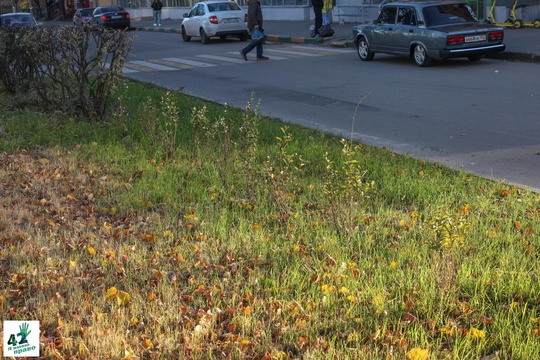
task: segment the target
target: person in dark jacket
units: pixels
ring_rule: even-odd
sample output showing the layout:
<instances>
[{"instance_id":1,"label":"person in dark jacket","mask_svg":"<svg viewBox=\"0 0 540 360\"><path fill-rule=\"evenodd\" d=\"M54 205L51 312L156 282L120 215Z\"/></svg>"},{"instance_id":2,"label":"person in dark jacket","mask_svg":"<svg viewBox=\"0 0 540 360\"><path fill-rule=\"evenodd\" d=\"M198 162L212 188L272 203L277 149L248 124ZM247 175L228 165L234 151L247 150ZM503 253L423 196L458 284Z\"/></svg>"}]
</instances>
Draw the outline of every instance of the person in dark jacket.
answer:
<instances>
[{"instance_id":1,"label":"person in dark jacket","mask_svg":"<svg viewBox=\"0 0 540 360\"><path fill-rule=\"evenodd\" d=\"M260 0L249 0L248 5L248 19L247 23L248 29L252 35L254 30L258 30L263 31L263 17L261 8L260 4ZM244 48L245 49L240 50L240 54L245 61L247 61L247 54L256 47L256 53L257 61L268 60L269 57L263 56L263 41L253 41Z\"/></svg>"},{"instance_id":2,"label":"person in dark jacket","mask_svg":"<svg viewBox=\"0 0 540 360\"><path fill-rule=\"evenodd\" d=\"M159 0L154 0L151 5L152 9L153 9L154 23L153 25L156 26L161 26L161 13L163 5L161 1Z\"/></svg>"},{"instance_id":3,"label":"person in dark jacket","mask_svg":"<svg viewBox=\"0 0 540 360\"><path fill-rule=\"evenodd\" d=\"M314 11L315 19L315 26L314 30L315 36L319 36L318 31L322 25L322 20L323 22L322 15L322 11L324 4L324 0L311 0L312 6Z\"/></svg>"}]
</instances>

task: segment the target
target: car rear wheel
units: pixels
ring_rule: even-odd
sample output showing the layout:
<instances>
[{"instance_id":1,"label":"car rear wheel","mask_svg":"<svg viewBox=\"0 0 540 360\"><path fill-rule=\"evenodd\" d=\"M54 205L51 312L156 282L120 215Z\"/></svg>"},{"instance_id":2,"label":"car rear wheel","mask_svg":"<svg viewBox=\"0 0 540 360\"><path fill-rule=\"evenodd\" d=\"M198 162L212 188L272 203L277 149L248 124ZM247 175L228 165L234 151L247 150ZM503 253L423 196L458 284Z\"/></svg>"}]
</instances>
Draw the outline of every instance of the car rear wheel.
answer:
<instances>
[{"instance_id":1,"label":"car rear wheel","mask_svg":"<svg viewBox=\"0 0 540 360\"><path fill-rule=\"evenodd\" d=\"M430 57L428 56L426 48L422 45L421 44L417 44L414 48L413 55L414 60L417 65L421 67L425 67L430 65L432 61Z\"/></svg>"},{"instance_id":2,"label":"car rear wheel","mask_svg":"<svg viewBox=\"0 0 540 360\"><path fill-rule=\"evenodd\" d=\"M357 51L358 55L362 61L369 61L373 60L374 56L374 53L370 51L369 45L368 44L365 38L364 39L363 37L358 40L357 45Z\"/></svg>"},{"instance_id":3,"label":"car rear wheel","mask_svg":"<svg viewBox=\"0 0 540 360\"><path fill-rule=\"evenodd\" d=\"M209 42L209 38L203 28L201 28L200 31L201 43L204 44L208 44Z\"/></svg>"},{"instance_id":4,"label":"car rear wheel","mask_svg":"<svg viewBox=\"0 0 540 360\"><path fill-rule=\"evenodd\" d=\"M187 35L187 33L184 27L182 27L182 37L184 42L189 42L191 39L191 37Z\"/></svg>"}]
</instances>

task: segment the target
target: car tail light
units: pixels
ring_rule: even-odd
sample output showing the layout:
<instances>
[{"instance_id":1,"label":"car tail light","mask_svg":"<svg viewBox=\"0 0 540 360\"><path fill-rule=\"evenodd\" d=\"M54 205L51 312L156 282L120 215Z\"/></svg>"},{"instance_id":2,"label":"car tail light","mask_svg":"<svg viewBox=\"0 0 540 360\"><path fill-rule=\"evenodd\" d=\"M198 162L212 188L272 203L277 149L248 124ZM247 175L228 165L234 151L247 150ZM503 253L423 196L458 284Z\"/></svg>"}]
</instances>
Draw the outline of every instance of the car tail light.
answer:
<instances>
[{"instance_id":1,"label":"car tail light","mask_svg":"<svg viewBox=\"0 0 540 360\"><path fill-rule=\"evenodd\" d=\"M464 36L462 35L457 35L453 36L448 36L447 39L447 44L450 45L456 45L463 44L464 42Z\"/></svg>"},{"instance_id":2,"label":"car tail light","mask_svg":"<svg viewBox=\"0 0 540 360\"><path fill-rule=\"evenodd\" d=\"M210 23L214 24L218 24L218 20L217 16L213 15L209 17L209 19Z\"/></svg>"},{"instance_id":3,"label":"car tail light","mask_svg":"<svg viewBox=\"0 0 540 360\"><path fill-rule=\"evenodd\" d=\"M497 31L495 32L490 32L488 36L490 41L498 40L502 40L504 36L504 32L502 31Z\"/></svg>"},{"instance_id":4,"label":"car tail light","mask_svg":"<svg viewBox=\"0 0 540 360\"><path fill-rule=\"evenodd\" d=\"M101 18L102 21L106 21L107 20L107 16L106 15L102 15Z\"/></svg>"},{"instance_id":5,"label":"car tail light","mask_svg":"<svg viewBox=\"0 0 540 360\"><path fill-rule=\"evenodd\" d=\"M128 12L125 17L126 19L130 19L130 15Z\"/></svg>"},{"instance_id":6,"label":"car tail light","mask_svg":"<svg viewBox=\"0 0 540 360\"><path fill-rule=\"evenodd\" d=\"M245 14L244 22L247 22L248 20L248 14Z\"/></svg>"}]
</instances>

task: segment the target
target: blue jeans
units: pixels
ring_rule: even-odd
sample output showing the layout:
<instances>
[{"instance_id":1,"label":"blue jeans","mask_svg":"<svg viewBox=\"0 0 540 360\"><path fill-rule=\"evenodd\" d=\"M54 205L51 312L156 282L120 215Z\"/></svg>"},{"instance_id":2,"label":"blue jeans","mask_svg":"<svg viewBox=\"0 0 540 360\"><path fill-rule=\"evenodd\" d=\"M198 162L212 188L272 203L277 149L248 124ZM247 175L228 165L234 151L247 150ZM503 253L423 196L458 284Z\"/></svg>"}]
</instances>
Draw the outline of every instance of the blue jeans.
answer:
<instances>
[{"instance_id":1,"label":"blue jeans","mask_svg":"<svg viewBox=\"0 0 540 360\"><path fill-rule=\"evenodd\" d=\"M154 19L154 23L160 25L161 25L161 10L154 10L153 13Z\"/></svg>"},{"instance_id":2,"label":"blue jeans","mask_svg":"<svg viewBox=\"0 0 540 360\"><path fill-rule=\"evenodd\" d=\"M257 58L261 58L263 55L263 47L262 43L255 44L252 42L248 44L242 51L246 54L248 53L256 47L256 54Z\"/></svg>"}]
</instances>

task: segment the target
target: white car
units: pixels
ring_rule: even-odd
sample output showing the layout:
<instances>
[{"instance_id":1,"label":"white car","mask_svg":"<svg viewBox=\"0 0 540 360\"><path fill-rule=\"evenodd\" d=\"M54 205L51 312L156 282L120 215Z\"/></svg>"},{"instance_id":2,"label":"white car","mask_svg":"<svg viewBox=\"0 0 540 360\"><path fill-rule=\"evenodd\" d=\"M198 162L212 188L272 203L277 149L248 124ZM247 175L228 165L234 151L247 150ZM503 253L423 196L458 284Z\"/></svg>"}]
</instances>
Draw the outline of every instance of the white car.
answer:
<instances>
[{"instance_id":1,"label":"white car","mask_svg":"<svg viewBox=\"0 0 540 360\"><path fill-rule=\"evenodd\" d=\"M223 40L228 36L236 36L242 41L246 41L248 36L247 23L247 14L235 1L220 1L213 0L196 3L189 13L183 14L184 18L181 25L183 41L189 42L192 37L200 37L203 44L208 44L210 37L218 37Z\"/></svg>"}]
</instances>

